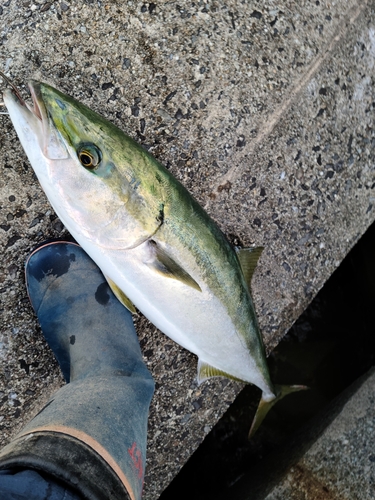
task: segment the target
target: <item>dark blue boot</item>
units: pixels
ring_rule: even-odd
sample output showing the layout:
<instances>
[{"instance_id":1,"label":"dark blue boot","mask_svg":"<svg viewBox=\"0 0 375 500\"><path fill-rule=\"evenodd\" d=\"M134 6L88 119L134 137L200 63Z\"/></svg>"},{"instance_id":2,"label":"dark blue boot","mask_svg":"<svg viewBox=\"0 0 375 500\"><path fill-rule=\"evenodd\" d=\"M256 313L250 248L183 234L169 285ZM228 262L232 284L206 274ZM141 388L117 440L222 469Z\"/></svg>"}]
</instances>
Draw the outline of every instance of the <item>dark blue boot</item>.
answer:
<instances>
[{"instance_id":1,"label":"dark blue boot","mask_svg":"<svg viewBox=\"0 0 375 500\"><path fill-rule=\"evenodd\" d=\"M56 242L49 243L33 252L26 263L26 279L29 296L42 328L44 336L57 357L67 384L58 391L41 411L23 430L19 436L0 452L0 469L25 468L43 471L68 484L87 499L137 499L141 498L145 459L148 410L154 387L153 380L143 361L131 315L114 296L97 266L77 244Z\"/></svg>"}]
</instances>

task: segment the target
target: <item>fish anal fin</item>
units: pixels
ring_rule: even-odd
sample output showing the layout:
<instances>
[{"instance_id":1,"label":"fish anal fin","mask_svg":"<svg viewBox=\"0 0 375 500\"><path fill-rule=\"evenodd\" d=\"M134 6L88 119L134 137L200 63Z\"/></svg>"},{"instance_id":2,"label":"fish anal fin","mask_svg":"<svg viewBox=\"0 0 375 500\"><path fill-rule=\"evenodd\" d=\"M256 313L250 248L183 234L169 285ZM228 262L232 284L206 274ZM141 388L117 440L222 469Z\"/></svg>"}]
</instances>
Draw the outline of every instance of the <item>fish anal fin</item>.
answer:
<instances>
[{"instance_id":1,"label":"fish anal fin","mask_svg":"<svg viewBox=\"0 0 375 500\"><path fill-rule=\"evenodd\" d=\"M262 397L260 401L255 415L249 432L248 439L250 439L255 433L261 424L268 413L275 404L289 394L303 390L310 389L306 386L300 385L294 385L290 386L286 385L277 385L274 387L276 396L273 398L265 398L262 393Z\"/></svg>"},{"instance_id":2,"label":"fish anal fin","mask_svg":"<svg viewBox=\"0 0 375 500\"><path fill-rule=\"evenodd\" d=\"M206 380L213 377L225 377L236 381L245 382L240 379L229 374L222 370L220 370L203 361L202 362L199 358L198 362L197 373L197 380L199 385Z\"/></svg>"},{"instance_id":3,"label":"fish anal fin","mask_svg":"<svg viewBox=\"0 0 375 500\"><path fill-rule=\"evenodd\" d=\"M134 305L121 289L117 286L115 282L108 277L106 275L105 277L112 291L118 300L133 314L137 312Z\"/></svg>"},{"instance_id":4,"label":"fish anal fin","mask_svg":"<svg viewBox=\"0 0 375 500\"><path fill-rule=\"evenodd\" d=\"M170 257L166 251L162 248L154 241L150 239L149 244L153 255L153 259L147 264L151 267L157 272L165 277L174 279L179 281L191 287L200 292L202 291L198 283L192 278L190 274L181 267L175 260Z\"/></svg>"},{"instance_id":5,"label":"fish anal fin","mask_svg":"<svg viewBox=\"0 0 375 500\"><path fill-rule=\"evenodd\" d=\"M264 247L248 247L246 248L236 249L237 253L237 257L238 257L245 280L250 289L250 285L253 274Z\"/></svg>"}]
</instances>

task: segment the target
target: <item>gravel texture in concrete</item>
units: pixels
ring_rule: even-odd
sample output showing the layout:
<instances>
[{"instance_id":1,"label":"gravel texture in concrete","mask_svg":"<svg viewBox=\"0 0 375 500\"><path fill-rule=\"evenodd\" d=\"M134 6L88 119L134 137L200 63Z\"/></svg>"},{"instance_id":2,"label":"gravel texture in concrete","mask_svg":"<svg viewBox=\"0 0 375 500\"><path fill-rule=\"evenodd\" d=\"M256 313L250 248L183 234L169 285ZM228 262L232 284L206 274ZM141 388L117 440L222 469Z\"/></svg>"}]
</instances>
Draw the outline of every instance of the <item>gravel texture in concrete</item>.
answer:
<instances>
[{"instance_id":1,"label":"gravel texture in concrete","mask_svg":"<svg viewBox=\"0 0 375 500\"><path fill-rule=\"evenodd\" d=\"M303 457L289 471L281 482L266 496L263 500L279 500L287 498L291 500L372 500L374 496L375 484L375 470L373 465L375 460L374 447L374 422L375 418L374 401L374 393L375 373L373 369L363 384L349 399L336 417Z\"/></svg>"},{"instance_id":2,"label":"gravel texture in concrete","mask_svg":"<svg viewBox=\"0 0 375 500\"><path fill-rule=\"evenodd\" d=\"M267 457L234 485L230 493L230 498L242 500L372 500L374 496L375 474L373 464L375 460L374 449L374 421L375 415L373 390L375 378L375 372L373 367L366 375L362 376L326 407L323 412L304 426L286 443L278 450Z\"/></svg>"},{"instance_id":3,"label":"gravel texture in concrete","mask_svg":"<svg viewBox=\"0 0 375 500\"><path fill-rule=\"evenodd\" d=\"M213 217L234 244L265 246L253 284L253 296L268 351L274 347L375 217L374 128L375 2L349 0L345 2L311 1L201 1L193 2L79 1L7 0L0 5L0 68L23 90L27 78L47 81L101 113L140 142L179 178ZM31 249L44 238L65 236L65 229L46 201L7 117L0 115L0 304L1 320L0 343L0 425L4 444L42 405L62 382L56 363L45 343L27 299L23 276L24 260ZM241 385L223 380L209 381L198 387L195 381L196 359L157 331L141 316L135 320L145 358L156 380L156 391L151 410L145 499L156 498L202 440L239 391Z\"/></svg>"}]
</instances>

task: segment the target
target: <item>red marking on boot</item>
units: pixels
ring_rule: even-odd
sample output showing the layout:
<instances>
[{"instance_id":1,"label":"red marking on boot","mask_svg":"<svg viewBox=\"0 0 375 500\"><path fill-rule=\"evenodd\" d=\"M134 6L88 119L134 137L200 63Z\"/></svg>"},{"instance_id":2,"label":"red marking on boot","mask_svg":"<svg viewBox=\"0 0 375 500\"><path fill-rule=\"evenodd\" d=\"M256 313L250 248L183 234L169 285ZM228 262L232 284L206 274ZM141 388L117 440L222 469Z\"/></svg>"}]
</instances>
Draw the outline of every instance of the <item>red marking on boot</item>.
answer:
<instances>
[{"instance_id":1,"label":"red marking on boot","mask_svg":"<svg viewBox=\"0 0 375 500\"><path fill-rule=\"evenodd\" d=\"M143 478L143 464L141 451L137 446L136 442L134 442L131 448L128 449L128 452L133 462L135 469L137 470L138 478L141 479Z\"/></svg>"}]
</instances>

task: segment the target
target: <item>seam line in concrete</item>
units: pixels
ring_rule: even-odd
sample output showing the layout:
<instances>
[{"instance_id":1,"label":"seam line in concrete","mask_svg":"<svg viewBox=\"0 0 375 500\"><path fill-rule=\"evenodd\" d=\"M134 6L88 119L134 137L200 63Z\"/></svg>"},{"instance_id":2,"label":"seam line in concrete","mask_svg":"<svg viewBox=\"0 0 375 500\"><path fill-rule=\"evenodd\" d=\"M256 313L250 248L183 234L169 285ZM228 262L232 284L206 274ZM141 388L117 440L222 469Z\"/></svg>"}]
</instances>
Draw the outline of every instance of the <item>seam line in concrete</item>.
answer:
<instances>
[{"instance_id":1,"label":"seam line in concrete","mask_svg":"<svg viewBox=\"0 0 375 500\"><path fill-rule=\"evenodd\" d=\"M246 151L242 151L240 156L233 167L232 167L214 183L213 192L215 198L224 189L222 189L228 182L231 184L241 175L241 158L248 157L253 154L257 146L267 138L273 131L277 125L285 115L287 111L294 103L301 92L307 85L315 73L317 73L325 61L330 57L338 42L342 40L348 30L350 25L353 25L366 7L369 0L365 0L361 5L356 5L350 8L338 24L336 29L336 33L331 40L326 50L322 55L318 55L310 64L306 72L298 80L290 92L290 97L285 100L276 111L275 111L268 117L266 117L256 137L249 145Z\"/></svg>"}]
</instances>

